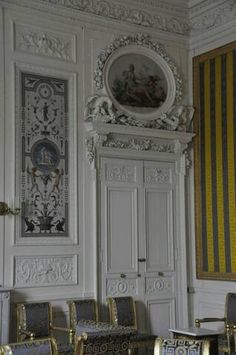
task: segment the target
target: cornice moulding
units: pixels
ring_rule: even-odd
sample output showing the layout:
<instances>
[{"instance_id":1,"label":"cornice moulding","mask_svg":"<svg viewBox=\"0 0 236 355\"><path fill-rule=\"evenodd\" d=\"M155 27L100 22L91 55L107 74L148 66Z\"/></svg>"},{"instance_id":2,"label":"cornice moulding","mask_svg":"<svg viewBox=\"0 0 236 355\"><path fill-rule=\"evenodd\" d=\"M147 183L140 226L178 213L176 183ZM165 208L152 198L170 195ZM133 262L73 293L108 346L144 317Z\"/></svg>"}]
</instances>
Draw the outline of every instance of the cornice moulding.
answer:
<instances>
[{"instance_id":1,"label":"cornice moulding","mask_svg":"<svg viewBox=\"0 0 236 355\"><path fill-rule=\"evenodd\" d=\"M101 123L89 122L85 122L85 125L87 132L95 132L99 134L104 134L106 135L112 133L144 137L157 138L167 139L174 140L178 140L182 143L189 143L195 135L195 133L185 132L173 131L161 130L157 129L155 130L147 128L120 126L112 124L106 125L108 124Z\"/></svg>"},{"instance_id":2,"label":"cornice moulding","mask_svg":"<svg viewBox=\"0 0 236 355\"><path fill-rule=\"evenodd\" d=\"M175 34L186 38L203 33L214 28L218 28L223 25L236 19L236 0L190 0L188 3L187 0L177 0L174 5L170 0L165 1L163 0L128 0L130 1L120 0L119 2L111 0L11 0L0 0L0 5L14 8L15 4L23 8L38 10L52 14L58 14L74 21L78 20L80 16L84 15L84 18L90 16L90 23L92 14L98 22L104 18L129 25L140 26L154 31L157 30L167 34Z\"/></svg>"},{"instance_id":3,"label":"cornice moulding","mask_svg":"<svg viewBox=\"0 0 236 355\"><path fill-rule=\"evenodd\" d=\"M167 13L165 7L165 10L159 7L155 10L147 6L139 6L142 4L133 4L135 5L119 2L119 3L108 0L90 0L86 1L80 0L22 0L23 1L15 0L3 0L1 1L7 5L17 5L43 11L50 9L51 13L57 14L60 9L71 11L71 15L73 18L75 11L82 14L93 15L99 18L105 17L109 19L149 28L157 29L164 32L174 33L182 35L186 35L189 31L188 21L183 16L183 11L178 12L178 14L172 11ZM171 10L170 6L167 10Z\"/></svg>"},{"instance_id":4,"label":"cornice moulding","mask_svg":"<svg viewBox=\"0 0 236 355\"><path fill-rule=\"evenodd\" d=\"M201 33L214 28L218 28L226 23L236 20L236 1L234 0L229 0L224 2L224 4L221 3L220 5L214 4L216 6L209 8L207 12L202 12L198 15L197 16L193 16L190 21L190 27L192 32L201 32Z\"/></svg>"}]
</instances>

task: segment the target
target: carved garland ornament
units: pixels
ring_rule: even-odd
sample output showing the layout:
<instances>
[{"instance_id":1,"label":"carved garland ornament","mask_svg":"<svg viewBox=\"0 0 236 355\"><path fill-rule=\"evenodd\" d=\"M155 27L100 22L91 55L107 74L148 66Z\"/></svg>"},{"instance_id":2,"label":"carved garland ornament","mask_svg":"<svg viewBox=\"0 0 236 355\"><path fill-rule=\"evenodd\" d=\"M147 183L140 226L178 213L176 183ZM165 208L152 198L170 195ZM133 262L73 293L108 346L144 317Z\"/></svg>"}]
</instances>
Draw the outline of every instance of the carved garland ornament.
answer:
<instances>
[{"instance_id":1,"label":"carved garland ornament","mask_svg":"<svg viewBox=\"0 0 236 355\"><path fill-rule=\"evenodd\" d=\"M96 87L98 89L102 89L104 85L104 68L107 61L111 54L115 51L121 48L126 47L131 45L140 46L147 48L157 53L160 57L164 59L171 69L175 79L176 83L176 102L180 101L182 97L182 80L172 59L166 54L162 45L156 42L152 41L149 35L141 33L131 36L125 36L117 38L100 53L97 60L97 64L94 78Z\"/></svg>"},{"instance_id":2,"label":"carved garland ornament","mask_svg":"<svg viewBox=\"0 0 236 355\"><path fill-rule=\"evenodd\" d=\"M163 31L181 34L187 34L189 31L189 27L188 23L179 17L172 16L168 16L160 15L155 12L145 11L136 7L135 8L131 8L127 6L123 5L118 2L114 2L102 0L41 0L44 2L59 5L64 7L81 11L93 14L100 16L122 21L146 27L157 28Z\"/></svg>"},{"instance_id":3,"label":"carved garland ornament","mask_svg":"<svg viewBox=\"0 0 236 355\"><path fill-rule=\"evenodd\" d=\"M65 60L72 60L72 43L71 39L67 40L57 37L49 33L38 31L34 31L26 29L16 33L16 48L23 51L40 54L47 56L50 56Z\"/></svg>"}]
</instances>

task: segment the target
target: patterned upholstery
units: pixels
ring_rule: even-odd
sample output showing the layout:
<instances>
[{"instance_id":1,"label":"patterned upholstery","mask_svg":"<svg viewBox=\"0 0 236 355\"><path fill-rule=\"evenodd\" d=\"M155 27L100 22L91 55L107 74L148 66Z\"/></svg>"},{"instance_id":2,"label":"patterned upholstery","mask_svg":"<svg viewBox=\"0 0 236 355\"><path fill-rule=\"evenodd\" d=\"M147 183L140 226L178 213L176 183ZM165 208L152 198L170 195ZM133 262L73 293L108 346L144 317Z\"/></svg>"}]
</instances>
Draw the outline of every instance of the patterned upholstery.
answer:
<instances>
[{"instance_id":1,"label":"patterned upholstery","mask_svg":"<svg viewBox=\"0 0 236 355\"><path fill-rule=\"evenodd\" d=\"M216 322L224 322L225 326L225 334L219 335L218 338L218 350L227 354L232 354L230 353L236 352L236 297L236 293L229 293L226 295L225 310L225 316L221 318L218 318L214 317L208 318L196 319L195 322L196 327L200 327L201 323Z\"/></svg>"},{"instance_id":2,"label":"patterned upholstery","mask_svg":"<svg viewBox=\"0 0 236 355\"><path fill-rule=\"evenodd\" d=\"M21 341L27 338L27 332L33 333L33 337L35 338L51 336L50 326L51 318L49 303L47 302L41 303L18 304L17 307L18 316L17 314L18 324L18 341Z\"/></svg>"},{"instance_id":3,"label":"patterned upholstery","mask_svg":"<svg viewBox=\"0 0 236 355\"><path fill-rule=\"evenodd\" d=\"M128 354L129 344L129 335L125 334L114 334L104 335L106 334L98 335L93 335L84 333L77 338L77 343L75 349L75 355L83 355L81 354L88 355L94 354L98 355L100 354L113 355L124 355Z\"/></svg>"},{"instance_id":4,"label":"patterned upholstery","mask_svg":"<svg viewBox=\"0 0 236 355\"><path fill-rule=\"evenodd\" d=\"M154 353L154 355L209 355L209 350L210 346L209 341L206 340L202 341L198 340L180 339L165 339L157 338L155 342Z\"/></svg>"},{"instance_id":5,"label":"patterned upholstery","mask_svg":"<svg viewBox=\"0 0 236 355\"><path fill-rule=\"evenodd\" d=\"M58 344L58 353L61 355L73 355L74 348L72 344L73 334L72 330L67 328L59 327L52 326L52 308L50 302L41 302L39 303L23 303L17 304L17 342L24 341L31 339L36 339L46 337L51 337L54 330L62 331L68 333L69 337L69 344Z\"/></svg>"},{"instance_id":6,"label":"patterned upholstery","mask_svg":"<svg viewBox=\"0 0 236 355\"><path fill-rule=\"evenodd\" d=\"M14 343L0 346L0 354L3 355L57 355L57 346L55 340L52 338L47 338L43 339L39 339L31 341L25 342Z\"/></svg>"},{"instance_id":7,"label":"patterned upholstery","mask_svg":"<svg viewBox=\"0 0 236 355\"><path fill-rule=\"evenodd\" d=\"M81 300L76 300L68 301L69 310L70 322L70 326L73 330L74 329L76 328L76 324L81 320L89 320L97 322L98 320L98 310L97 303L95 299L79 299Z\"/></svg>"},{"instance_id":8,"label":"patterned upholstery","mask_svg":"<svg viewBox=\"0 0 236 355\"><path fill-rule=\"evenodd\" d=\"M127 327L131 327L137 330L137 321L135 303L133 297L116 297L112 298L107 299L109 309L110 319L111 323L117 325L125 326ZM141 333L137 331L136 333L130 336L130 342L129 349L133 349L137 348L148 347L154 348L154 344L156 337L156 335Z\"/></svg>"},{"instance_id":9,"label":"patterned upholstery","mask_svg":"<svg viewBox=\"0 0 236 355\"><path fill-rule=\"evenodd\" d=\"M114 303L114 315L113 322L117 322L117 324L124 326L132 326L136 328L137 326L136 322L135 305L133 300L132 297L117 297L110 300Z\"/></svg>"}]
</instances>

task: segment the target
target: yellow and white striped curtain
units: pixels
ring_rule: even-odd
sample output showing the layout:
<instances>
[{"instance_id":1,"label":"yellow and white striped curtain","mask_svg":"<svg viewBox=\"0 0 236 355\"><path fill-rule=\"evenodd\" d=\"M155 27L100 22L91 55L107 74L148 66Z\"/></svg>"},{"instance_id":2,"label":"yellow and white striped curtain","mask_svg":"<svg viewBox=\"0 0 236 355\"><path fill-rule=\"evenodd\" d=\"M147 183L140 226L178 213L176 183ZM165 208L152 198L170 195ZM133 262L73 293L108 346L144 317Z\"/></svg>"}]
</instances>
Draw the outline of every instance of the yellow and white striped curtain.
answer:
<instances>
[{"instance_id":1,"label":"yellow and white striped curtain","mask_svg":"<svg viewBox=\"0 0 236 355\"><path fill-rule=\"evenodd\" d=\"M194 147L195 161L195 201L196 223L197 253L197 278L236 280L236 169L236 42L230 44L194 58L193 62L194 74L194 105L196 109L195 126L196 135Z\"/></svg>"}]
</instances>

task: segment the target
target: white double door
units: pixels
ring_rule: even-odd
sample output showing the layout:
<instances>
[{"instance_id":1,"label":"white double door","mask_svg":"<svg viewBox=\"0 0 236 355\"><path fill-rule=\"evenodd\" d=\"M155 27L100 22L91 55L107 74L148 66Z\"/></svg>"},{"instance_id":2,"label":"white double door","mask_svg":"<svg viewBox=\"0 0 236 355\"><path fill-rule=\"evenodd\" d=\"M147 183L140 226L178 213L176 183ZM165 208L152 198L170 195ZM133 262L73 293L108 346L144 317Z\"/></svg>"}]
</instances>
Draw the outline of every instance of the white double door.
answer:
<instances>
[{"instance_id":1,"label":"white double door","mask_svg":"<svg viewBox=\"0 0 236 355\"><path fill-rule=\"evenodd\" d=\"M178 172L178 161L158 161L134 160L114 158L101 158L100 200L99 204L100 210L100 242L99 247L101 255L100 261L100 295L104 303L107 297L132 296L137 300L138 309L137 313L138 317L139 328L163 336L169 336L168 329L178 324L184 325L187 318L187 308L183 304L186 300L187 291L185 274L186 270L178 255L178 250L182 244L179 240L181 223L179 223L181 205L180 200L180 176Z\"/></svg>"}]
</instances>

